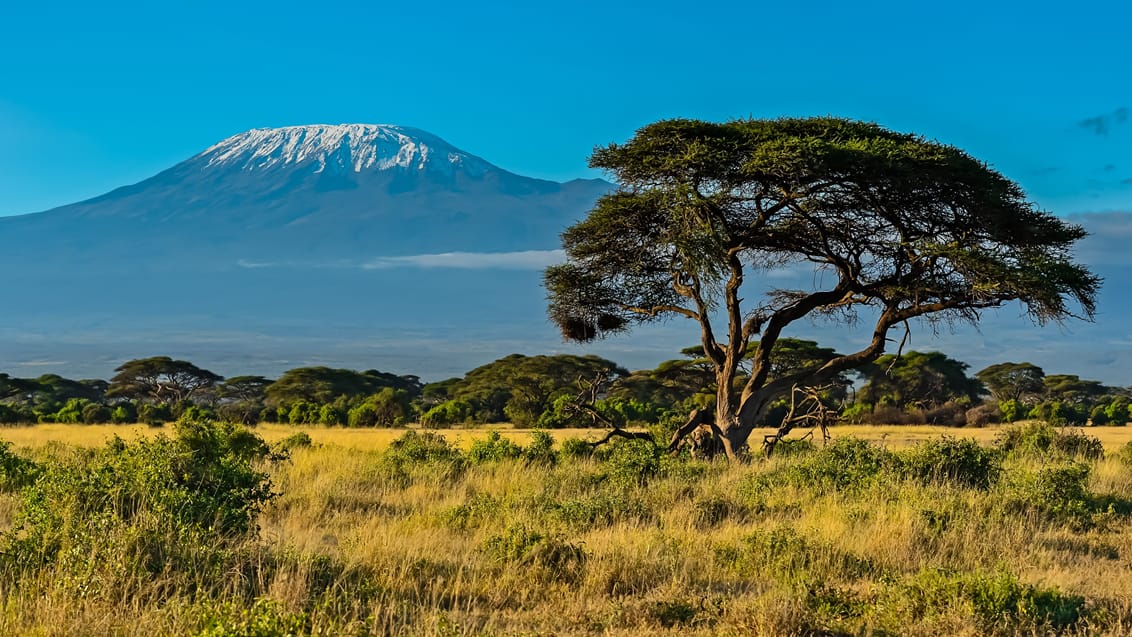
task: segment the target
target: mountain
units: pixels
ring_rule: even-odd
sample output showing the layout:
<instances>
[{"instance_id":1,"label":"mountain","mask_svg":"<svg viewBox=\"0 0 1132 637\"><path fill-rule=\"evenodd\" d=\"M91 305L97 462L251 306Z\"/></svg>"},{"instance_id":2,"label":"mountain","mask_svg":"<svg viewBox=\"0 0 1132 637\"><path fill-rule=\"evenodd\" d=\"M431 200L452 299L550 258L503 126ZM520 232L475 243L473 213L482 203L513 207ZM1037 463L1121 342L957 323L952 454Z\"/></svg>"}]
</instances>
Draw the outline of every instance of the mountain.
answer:
<instances>
[{"instance_id":1,"label":"mountain","mask_svg":"<svg viewBox=\"0 0 1132 637\"><path fill-rule=\"evenodd\" d=\"M150 267L196 268L283 261L313 264L362 262L377 257L460 251L490 252L555 248L560 230L580 217L610 185L602 180L579 180L563 183L527 178L505 171L422 130L388 125L340 125L255 129L223 140L191 158L148 179L89 200L37 214L0 219L0 250L12 256L41 260L50 249L52 260L63 264L131 269L143 258Z\"/></svg>"},{"instance_id":2,"label":"mountain","mask_svg":"<svg viewBox=\"0 0 1132 637\"><path fill-rule=\"evenodd\" d=\"M0 327L0 367L104 375L125 357L174 351L199 361L202 354L231 360L228 370L272 373L311 360L432 375L461 373L499 353L553 346L557 341L545 320L540 268L558 258L559 232L584 215L598 197L613 187L603 180L546 181L513 174L424 131L400 126L349 124L257 129L235 135L148 179L89 200L39 213L0 219L0 267L7 273ZM498 336L504 340L481 354L463 354ZM385 352L408 348L399 363L380 360ZM417 366L415 356L428 358L429 347L441 351L434 362ZM467 341L459 352L443 352L447 344ZM524 341L537 333L538 346Z\"/></svg>"}]
</instances>

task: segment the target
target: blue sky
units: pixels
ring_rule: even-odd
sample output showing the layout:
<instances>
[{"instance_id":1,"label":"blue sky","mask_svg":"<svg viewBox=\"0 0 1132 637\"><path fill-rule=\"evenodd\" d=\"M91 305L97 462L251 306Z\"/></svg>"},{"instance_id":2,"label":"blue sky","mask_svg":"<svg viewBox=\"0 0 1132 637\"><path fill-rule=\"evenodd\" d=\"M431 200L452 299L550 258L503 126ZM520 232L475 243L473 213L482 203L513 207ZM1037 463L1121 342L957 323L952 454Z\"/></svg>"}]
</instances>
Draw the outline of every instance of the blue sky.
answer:
<instances>
[{"instance_id":1,"label":"blue sky","mask_svg":"<svg viewBox=\"0 0 1132 637\"><path fill-rule=\"evenodd\" d=\"M1060 213L1132 209L1132 89L1128 30L1132 13L1125 3L907 2L673 2L471 3L211 2L127 3L15 2L0 9L0 215L34 212L77 201L144 178L247 128L314 123L393 123L423 128L504 168L526 175L556 179L599 176L585 166L592 146L625 139L647 122L675 116L711 119L829 114L865 119L960 146L1017 180L1041 205Z\"/></svg>"}]
</instances>

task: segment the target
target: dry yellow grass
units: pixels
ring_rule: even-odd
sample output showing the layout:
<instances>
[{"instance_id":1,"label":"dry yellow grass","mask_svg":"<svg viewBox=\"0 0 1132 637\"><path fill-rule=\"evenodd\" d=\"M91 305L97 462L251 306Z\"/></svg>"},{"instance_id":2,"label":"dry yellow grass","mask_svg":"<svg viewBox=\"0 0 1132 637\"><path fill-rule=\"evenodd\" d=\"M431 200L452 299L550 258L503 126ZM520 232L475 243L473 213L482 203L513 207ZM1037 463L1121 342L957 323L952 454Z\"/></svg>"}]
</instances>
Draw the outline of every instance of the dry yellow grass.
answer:
<instances>
[{"instance_id":1,"label":"dry yellow grass","mask_svg":"<svg viewBox=\"0 0 1132 637\"><path fill-rule=\"evenodd\" d=\"M116 435L126 440L169 432L168 428L142 425L101 425L40 424L31 426L0 428L0 438L22 448L36 447L52 442L89 447L101 445ZM922 441L945 435L973 439L983 444L992 443L1005 426L994 426L982 428L954 428L925 425L840 425L830 430L834 438L853 437L882 442L888 448L901 449ZM298 426L263 422L254 431L269 442L275 442L299 432L306 432L315 444L362 450L383 450L405 431L398 429L357 429L321 426ZM484 437L489 431L497 431L504 437L523 446L529 442L532 430L511 428L508 424L478 428L438 430L455 446L465 449L476 439ZM1132 427L1090 427L1083 429L1087 434L1099 438L1106 450L1111 452L1132 441ZM605 431L598 429L562 429L549 431L558 442L568 438L596 439L604 435ZM795 438L805 433L797 431L789 437Z\"/></svg>"},{"instance_id":2,"label":"dry yellow grass","mask_svg":"<svg viewBox=\"0 0 1132 637\"><path fill-rule=\"evenodd\" d=\"M316 446L295 449L290 459L271 468L278 497L262 516L259 545L270 555L287 555L286 566L265 575L255 595L277 601L285 612L302 613L325 634L433 635L517 634L692 635L906 634L911 635L1053 634L1055 629L1030 622L1032 610L995 598L1003 617L977 618L971 602L948 597L961 589L931 588L939 577L995 578L1004 573L1024 584L1084 597L1098 619L1065 632L1121 635L1132 631L1132 517L1132 470L1114 457L1093 464L1089 489L1114 503L1111 513L1101 507L1077 526L1006 506L1041 463L1012 459L1007 478L989 491L911 480L888 474L859 488L834 489L820 482L791 484L780 476L803 459L784 456L743 465L695 462L668 464L646 483L610 477L615 462L566 458L556 466L530 465L523 461L395 464L384 451L405 431L262 425L255 431L271 442L305 430ZM47 575L38 586L8 592L0 580L0 634L186 634L197 630L198 601L179 597L160 605L60 597ZM27 448L52 441L96 446L115 434L127 440L163 431L152 427L41 426L0 431L0 437ZM894 449L944 434L991 441L997 428L867 427L835 428L834 436L877 439ZM561 552L537 559L497 549L518 533L538 534L542 546ZM1087 429L1112 450L1132 438L1132 428ZM439 432L461 448L486 435L486 429ZM0 500L0 524L10 524L13 501ZM524 445L530 432L500 428L501 434ZM600 431L554 431L556 438L596 436ZM574 564L572 549L584 556Z\"/></svg>"}]
</instances>

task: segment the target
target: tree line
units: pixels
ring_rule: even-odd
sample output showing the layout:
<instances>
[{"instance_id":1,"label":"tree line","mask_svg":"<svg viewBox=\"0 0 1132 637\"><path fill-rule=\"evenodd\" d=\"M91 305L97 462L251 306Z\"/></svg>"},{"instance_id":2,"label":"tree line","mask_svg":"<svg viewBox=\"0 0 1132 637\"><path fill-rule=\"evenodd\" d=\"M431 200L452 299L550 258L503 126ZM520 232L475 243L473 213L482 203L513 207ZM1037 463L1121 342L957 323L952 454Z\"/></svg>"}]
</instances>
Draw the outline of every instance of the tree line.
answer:
<instances>
[{"instance_id":1,"label":"tree line","mask_svg":"<svg viewBox=\"0 0 1132 637\"><path fill-rule=\"evenodd\" d=\"M211 417L250 425L260 422L333 425L353 427L394 427L416 422L432 427L501 423L543 428L581 427L607 424L654 427L671 432L696 409L711 409L718 394L717 377L700 347L691 347L653 369L631 371L598 356L513 354L476 368L463 376L425 384L418 376L309 366L288 370L275 379L251 375L225 377L186 361L159 356L123 362L111 379L71 380L55 374L20 379L0 372L0 424L56 423L162 423L185 417ZM968 365L939 352L911 351L883 356L857 370L843 372L815 387L822 401L846 422L972 426L1037 418L1058 425L1123 425L1132 420L1132 390L1066 374L1046 374L1041 367L1025 362L1003 362L971 374ZM841 356L837 351L803 339L779 338L768 357L769 379L796 376ZM761 426L778 427L788 412L791 395L784 391L771 402ZM733 382L738 387L747 381L758 343L750 344ZM578 409L589 393L587 409Z\"/></svg>"}]
</instances>

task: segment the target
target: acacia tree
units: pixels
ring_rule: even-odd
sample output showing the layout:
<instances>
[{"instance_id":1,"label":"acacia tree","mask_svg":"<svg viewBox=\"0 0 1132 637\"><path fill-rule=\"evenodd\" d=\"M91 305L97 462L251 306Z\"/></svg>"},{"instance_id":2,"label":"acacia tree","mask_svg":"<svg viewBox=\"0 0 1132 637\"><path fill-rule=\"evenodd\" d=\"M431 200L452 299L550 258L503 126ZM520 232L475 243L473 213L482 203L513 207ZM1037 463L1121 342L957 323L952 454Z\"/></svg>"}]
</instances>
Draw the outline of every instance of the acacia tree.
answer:
<instances>
[{"instance_id":1,"label":"acacia tree","mask_svg":"<svg viewBox=\"0 0 1132 637\"><path fill-rule=\"evenodd\" d=\"M111 380L105 396L148 400L156 404L165 403L179 403L191 399L198 391L210 387L223 380L222 376L201 368L188 361L171 359L168 355L128 361L115 369L117 373Z\"/></svg>"},{"instance_id":2,"label":"acacia tree","mask_svg":"<svg viewBox=\"0 0 1132 637\"><path fill-rule=\"evenodd\" d=\"M1044 380L1045 374L1042 368L1027 362L1018 363L1010 362L1005 362L990 366L976 373L976 377L983 382L994 398L1000 402L1012 400L1021 401L1025 398L1040 397L1045 389Z\"/></svg>"},{"instance_id":3,"label":"acacia tree","mask_svg":"<svg viewBox=\"0 0 1132 637\"><path fill-rule=\"evenodd\" d=\"M769 403L798 384L814 386L882 356L890 329L914 319L977 321L981 310L1017 300L1038 324L1073 317L1092 318L1100 279L1072 259L1071 248L1086 232L1030 204L1019 186L959 149L868 123L832 118L716 122L665 120L643 127L628 142L595 149L589 165L608 171L620 187L599 200L586 218L562 234L567 261L545 271L550 316L568 340L585 341L676 315L698 323L703 351L715 374L717 393L712 427L729 457L737 456ZM858 351L836 356L823 364L770 380L772 346L799 319L821 315L835 321L852 321L867 315L874 327ZM771 283L766 273L782 267L811 268L811 289L771 288L753 303L743 299L754 292L745 282ZM756 343L747 380L738 390L732 384L749 344ZM699 425L690 421L673 443Z\"/></svg>"}]
</instances>

